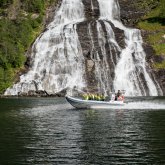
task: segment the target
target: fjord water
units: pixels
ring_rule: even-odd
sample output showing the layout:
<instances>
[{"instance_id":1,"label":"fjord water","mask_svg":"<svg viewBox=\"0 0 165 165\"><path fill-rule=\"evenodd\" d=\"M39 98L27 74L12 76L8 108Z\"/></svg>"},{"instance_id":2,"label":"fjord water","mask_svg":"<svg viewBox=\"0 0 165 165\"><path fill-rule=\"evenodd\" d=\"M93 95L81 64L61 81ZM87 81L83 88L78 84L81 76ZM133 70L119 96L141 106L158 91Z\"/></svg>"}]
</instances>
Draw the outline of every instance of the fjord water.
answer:
<instances>
[{"instance_id":1,"label":"fjord water","mask_svg":"<svg viewBox=\"0 0 165 165\"><path fill-rule=\"evenodd\" d=\"M54 165L58 164L73 165L84 165L89 164L93 165L126 164L156 164L158 165L165 164L165 113L165 97L137 97L135 98L127 98L126 101L129 102L126 106L120 108L108 110L101 109L93 110L85 109L83 110L75 109L68 104L64 98L0 98L0 164L5 165L24 165Z\"/></svg>"},{"instance_id":2,"label":"fjord water","mask_svg":"<svg viewBox=\"0 0 165 165\"><path fill-rule=\"evenodd\" d=\"M119 89L126 90L126 96L153 96L162 95L162 90L154 77L155 76L148 72L149 68L145 59L146 55L143 49L143 43L140 30L125 27L120 20L120 8L117 0L92 0L90 5L92 15L96 15L94 13L96 7L99 11L99 16L92 17L92 21L85 16L85 7L86 9L88 4L83 0L62 0L61 5L55 14L53 21L48 25L46 29L37 39L33 45L31 57L32 59L32 65L27 74L21 76L20 81L12 87L6 90L5 95L17 95L21 93L27 93L30 91L36 91L40 90L45 91L50 94L53 94L59 92L64 89L71 89L76 88L80 90L85 88L90 90L91 86L96 86L95 90L106 95L107 95L113 90L117 91ZM82 22L87 24L87 31L85 31L83 35L90 40L89 46L88 50L83 51L82 47L85 41L80 41L80 33L77 28ZM88 53L93 64L92 73L87 72L86 64L88 61L85 52ZM122 31L123 35L122 39L118 40L116 38L115 29ZM92 83L96 82L94 85L90 83L91 74L93 77ZM123 39L123 44L121 47L120 43Z\"/></svg>"}]
</instances>

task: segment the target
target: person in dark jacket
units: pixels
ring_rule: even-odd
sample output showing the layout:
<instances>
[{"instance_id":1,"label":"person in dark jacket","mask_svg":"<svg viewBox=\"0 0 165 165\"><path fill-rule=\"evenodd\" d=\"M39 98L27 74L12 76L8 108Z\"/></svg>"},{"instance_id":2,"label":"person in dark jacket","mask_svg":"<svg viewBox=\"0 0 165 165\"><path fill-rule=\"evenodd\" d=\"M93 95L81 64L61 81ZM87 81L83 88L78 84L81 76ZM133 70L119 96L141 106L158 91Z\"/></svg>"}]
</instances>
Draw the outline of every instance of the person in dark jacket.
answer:
<instances>
[{"instance_id":1,"label":"person in dark jacket","mask_svg":"<svg viewBox=\"0 0 165 165\"><path fill-rule=\"evenodd\" d=\"M122 94L120 90L118 90L117 95L117 97L121 96L121 94Z\"/></svg>"},{"instance_id":2,"label":"person in dark jacket","mask_svg":"<svg viewBox=\"0 0 165 165\"><path fill-rule=\"evenodd\" d=\"M120 90L119 89L117 93L115 93L115 101L119 100L118 99L122 94Z\"/></svg>"}]
</instances>

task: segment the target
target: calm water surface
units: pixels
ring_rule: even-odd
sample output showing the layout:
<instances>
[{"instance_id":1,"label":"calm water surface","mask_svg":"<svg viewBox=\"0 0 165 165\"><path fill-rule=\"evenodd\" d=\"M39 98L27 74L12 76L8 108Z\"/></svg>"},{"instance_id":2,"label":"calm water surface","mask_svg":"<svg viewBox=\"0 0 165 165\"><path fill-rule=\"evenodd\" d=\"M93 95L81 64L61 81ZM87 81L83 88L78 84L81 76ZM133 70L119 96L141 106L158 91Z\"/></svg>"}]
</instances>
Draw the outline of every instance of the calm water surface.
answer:
<instances>
[{"instance_id":1,"label":"calm water surface","mask_svg":"<svg viewBox=\"0 0 165 165\"><path fill-rule=\"evenodd\" d=\"M159 164L157 165L165 164L165 97L139 97L141 98L127 99L128 104L121 108L109 110L77 110L73 108L62 98L0 98L0 165L67 165L96 165L145 164Z\"/></svg>"}]
</instances>

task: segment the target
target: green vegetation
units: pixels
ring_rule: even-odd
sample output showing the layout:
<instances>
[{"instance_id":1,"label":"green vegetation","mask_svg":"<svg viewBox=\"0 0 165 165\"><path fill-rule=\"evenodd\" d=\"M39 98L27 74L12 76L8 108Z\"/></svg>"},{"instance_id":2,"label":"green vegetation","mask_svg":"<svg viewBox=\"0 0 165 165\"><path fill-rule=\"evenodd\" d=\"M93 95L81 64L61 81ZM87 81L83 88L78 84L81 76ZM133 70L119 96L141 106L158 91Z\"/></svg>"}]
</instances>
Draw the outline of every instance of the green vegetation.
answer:
<instances>
[{"instance_id":1,"label":"green vegetation","mask_svg":"<svg viewBox=\"0 0 165 165\"><path fill-rule=\"evenodd\" d=\"M138 23L139 28L146 30L148 33L149 34L147 40L153 48L155 51L157 56L158 55L165 56L165 1L163 0L157 1L153 0L149 0L146 2L144 1L143 3L148 3L151 7L151 5L154 6L147 14L147 15L144 16L142 21ZM155 63L153 66L158 69L164 69L165 67L165 61L160 62L162 63Z\"/></svg>"},{"instance_id":2,"label":"green vegetation","mask_svg":"<svg viewBox=\"0 0 165 165\"><path fill-rule=\"evenodd\" d=\"M155 63L154 66L155 68L160 69L164 69L165 67L165 61L161 62L163 63Z\"/></svg>"},{"instance_id":3,"label":"green vegetation","mask_svg":"<svg viewBox=\"0 0 165 165\"><path fill-rule=\"evenodd\" d=\"M19 70L23 68L26 60L25 53L35 39L41 31L43 27L42 22L43 24L43 19L45 14L46 8L51 4L56 2L56 0L46 0L48 1L40 0L1 0L0 3L0 93L3 93L5 89L11 85L15 81L17 73L19 72Z\"/></svg>"},{"instance_id":4,"label":"green vegetation","mask_svg":"<svg viewBox=\"0 0 165 165\"><path fill-rule=\"evenodd\" d=\"M137 7L140 9L149 11L154 8L157 7L158 3L159 5L159 0L139 0L135 1L136 8Z\"/></svg>"},{"instance_id":5,"label":"green vegetation","mask_svg":"<svg viewBox=\"0 0 165 165\"><path fill-rule=\"evenodd\" d=\"M160 0L160 15L158 15L162 18L165 18L165 1L164 0Z\"/></svg>"},{"instance_id":6,"label":"green vegetation","mask_svg":"<svg viewBox=\"0 0 165 165\"><path fill-rule=\"evenodd\" d=\"M9 5L13 3L13 0L1 0L0 3L0 8L5 8L9 6Z\"/></svg>"}]
</instances>

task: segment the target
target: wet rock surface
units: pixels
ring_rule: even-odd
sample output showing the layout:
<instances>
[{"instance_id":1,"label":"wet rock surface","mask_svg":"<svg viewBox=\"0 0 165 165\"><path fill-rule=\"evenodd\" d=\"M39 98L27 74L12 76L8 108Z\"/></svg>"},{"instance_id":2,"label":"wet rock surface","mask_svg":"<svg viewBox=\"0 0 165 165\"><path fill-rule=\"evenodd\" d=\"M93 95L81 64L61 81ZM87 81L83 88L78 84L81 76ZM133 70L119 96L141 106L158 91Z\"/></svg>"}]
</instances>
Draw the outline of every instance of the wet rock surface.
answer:
<instances>
[{"instance_id":1,"label":"wet rock surface","mask_svg":"<svg viewBox=\"0 0 165 165\"><path fill-rule=\"evenodd\" d=\"M141 2L139 1L141 0L118 0L120 7L120 14L121 20L123 23L125 25L129 27L135 27L138 22L141 18L147 11L146 10L142 10L141 8L141 10L137 7L137 3Z\"/></svg>"},{"instance_id":2,"label":"wet rock surface","mask_svg":"<svg viewBox=\"0 0 165 165\"><path fill-rule=\"evenodd\" d=\"M117 42L122 49L125 45L124 40L124 32L121 30L115 27L112 23L108 21L104 21L99 19L100 14L99 9L99 5L97 0L91 0L93 1L85 0L81 1L83 2L85 8L85 12L86 20L77 24L77 30L82 49L83 55L85 59L86 71L85 79L86 79L88 87L89 92L97 91L98 85L99 87L99 83L97 80L96 65L103 65L105 57L107 59L108 67L110 68L109 71L109 76L110 74L109 80L112 84L112 82L114 78L114 63L116 66L117 60L117 58L119 58L120 53L113 45L109 44L109 38L105 25L107 23L110 25L114 32L115 37ZM98 35L98 27L100 31L101 29L101 34L103 38L99 38L102 37ZM104 52L101 44L104 44L105 50ZM117 55L112 55L115 54Z\"/></svg>"},{"instance_id":3,"label":"wet rock surface","mask_svg":"<svg viewBox=\"0 0 165 165\"><path fill-rule=\"evenodd\" d=\"M82 50L83 55L85 59L85 63L86 75L84 75L87 82L88 87L87 91L96 92L99 85L96 74L97 74L95 69L96 65L104 66L104 60L105 56L101 47L102 42L105 46L105 52L106 56L107 64L109 71L107 71L109 78L108 82L112 83L114 79L114 75L115 65L117 64L117 60L120 56L120 51L118 50L112 45L108 41L109 37L106 29L104 20L99 20L99 14L100 16L98 1L96 0L82 0L84 7L86 20L77 24L77 31L79 39L81 44ZM128 27L136 27L136 24L145 13L145 11L141 11L135 6L135 1L131 0L119 0L121 17L121 20L124 25ZM165 78L163 70L157 71L151 68L153 62L161 60L161 58L155 58L153 49L146 43L144 43L144 47L146 54L146 58L149 65L148 68L159 82L165 94ZM64 90L52 95L47 93L46 91L30 91L26 94L22 93L18 96L59 96L57 97L65 96L66 92L66 88ZM116 27L110 22L108 22L113 30L115 35L116 40L118 44L121 48L125 48L124 36L124 32ZM55 7L54 7L47 13L47 19L45 20L45 24L49 24L52 20L54 15ZM29 55L31 54L31 49L27 54L28 58L25 64L28 69L32 64L32 60ZM105 38L101 38L98 35L98 23L102 29L102 36ZM148 35L144 32L142 34L144 38ZM57 7L61 4L61 0L59 0ZM103 73L99 74L102 78ZM116 54L116 56L111 56L112 54ZM110 88L112 89L111 83ZM140 76L143 78L143 75ZM45 31L47 30L45 27Z\"/></svg>"}]
</instances>

